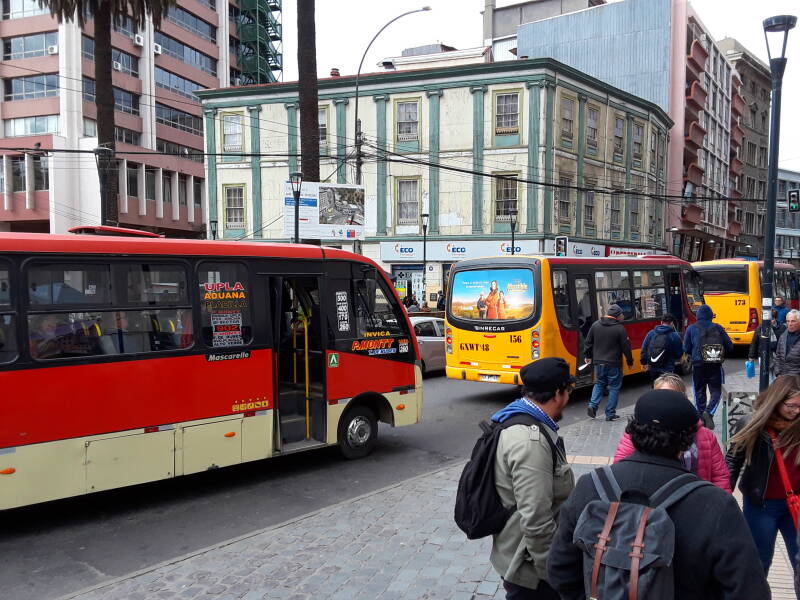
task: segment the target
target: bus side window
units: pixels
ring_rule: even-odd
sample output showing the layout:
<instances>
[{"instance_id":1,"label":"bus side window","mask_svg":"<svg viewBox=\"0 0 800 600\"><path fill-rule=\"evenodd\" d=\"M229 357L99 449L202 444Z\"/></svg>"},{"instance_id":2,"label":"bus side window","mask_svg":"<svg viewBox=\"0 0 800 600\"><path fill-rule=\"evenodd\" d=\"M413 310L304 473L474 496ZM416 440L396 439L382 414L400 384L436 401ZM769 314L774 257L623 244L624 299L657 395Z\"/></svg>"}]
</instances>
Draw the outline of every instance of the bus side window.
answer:
<instances>
[{"instance_id":1,"label":"bus side window","mask_svg":"<svg viewBox=\"0 0 800 600\"><path fill-rule=\"evenodd\" d=\"M626 320L634 319L636 315L631 296L631 292L628 286L630 281L627 271L596 271L595 278L597 292L598 314L601 317L607 314L608 309L611 305L616 304L622 309L624 318Z\"/></svg>"},{"instance_id":2,"label":"bus side window","mask_svg":"<svg viewBox=\"0 0 800 600\"><path fill-rule=\"evenodd\" d=\"M389 297L379 281L370 277L355 278L353 284L357 337L363 337L369 332L383 331L393 335L406 333L397 312L398 307L394 301L394 296Z\"/></svg>"},{"instance_id":3,"label":"bus side window","mask_svg":"<svg viewBox=\"0 0 800 600\"><path fill-rule=\"evenodd\" d=\"M15 327L15 316L12 311L11 296L10 270L0 263L0 364L13 361L17 356L18 352Z\"/></svg>"},{"instance_id":4,"label":"bus side window","mask_svg":"<svg viewBox=\"0 0 800 600\"><path fill-rule=\"evenodd\" d=\"M567 272L563 270L554 270L552 274L553 284L553 290L554 304L559 321L564 325L570 327L576 325L571 317L569 302L568 279Z\"/></svg>"},{"instance_id":5,"label":"bus side window","mask_svg":"<svg viewBox=\"0 0 800 600\"><path fill-rule=\"evenodd\" d=\"M198 269L202 335L206 346L213 348L223 348L250 344L252 337L252 329L250 295L252 291L246 266L237 262L202 262Z\"/></svg>"}]
</instances>

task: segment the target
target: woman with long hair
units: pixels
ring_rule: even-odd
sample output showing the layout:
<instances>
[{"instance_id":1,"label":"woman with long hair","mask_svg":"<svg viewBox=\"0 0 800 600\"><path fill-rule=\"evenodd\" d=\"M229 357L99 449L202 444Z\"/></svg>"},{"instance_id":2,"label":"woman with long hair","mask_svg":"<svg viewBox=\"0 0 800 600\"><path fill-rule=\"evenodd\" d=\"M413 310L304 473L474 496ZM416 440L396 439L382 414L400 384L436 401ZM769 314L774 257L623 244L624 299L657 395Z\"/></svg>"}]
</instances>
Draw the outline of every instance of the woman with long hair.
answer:
<instances>
[{"instance_id":1,"label":"woman with long hair","mask_svg":"<svg viewBox=\"0 0 800 600\"><path fill-rule=\"evenodd\" d=\"M784 375L777 378L757 399L752 414L744 416L735 424L726 459L730 472L731 488L735 486L741 475L739 486L743 496L743 512L756 544L765 572L769 570L773 556L777 533L781 533L790 557L797 557L798 549L796 526L787 502L787 495L793 491L800 491L800 412L800 375ZM788 477L785 483L778 460L783 461Z\"/></svg>"},{"instance_id":2,"label":"woman with long hair","mask_svg":"<svg viewBox=\"0 0 800 600\"><path fill-rule=\"evenodd\" d=\"M485 300L487 308L487 313L486 318L491 320L494 319L498 319L498 310L499 288L497 280L491 281L489 294L486 296Z\"/></svg>"}]
</instances>

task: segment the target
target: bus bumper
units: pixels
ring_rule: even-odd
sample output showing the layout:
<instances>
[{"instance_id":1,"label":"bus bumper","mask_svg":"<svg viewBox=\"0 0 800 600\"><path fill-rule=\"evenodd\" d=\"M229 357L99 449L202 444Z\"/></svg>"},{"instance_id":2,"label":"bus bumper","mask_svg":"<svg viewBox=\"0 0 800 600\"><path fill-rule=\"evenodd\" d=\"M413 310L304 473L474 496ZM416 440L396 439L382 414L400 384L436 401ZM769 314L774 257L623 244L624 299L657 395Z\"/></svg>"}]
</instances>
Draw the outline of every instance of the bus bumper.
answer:
<instances>
[{"instance_id":1,"label":"bus bumper","mask_svg":"<svg viewBox=\"0 0 800 600\"><path fill-rule=\"evenodd\" d=\"M734 345L750 345L753 339L754 331L730 331L726 328L726 332L730 338Z\"/></svg>"},{"instance_id":2,"label":"bus bumper","mask_svg":"<svg viewBox=\"0 0 800 600\"><path fill-rule=\"evenodd\" d=\"M469 367L458 367L446 366L446 374L448 378L469 381L473 381L516 385L520 385L519 373L515 370L499 370L481 369Z\"/></svg>"}]
</instances>

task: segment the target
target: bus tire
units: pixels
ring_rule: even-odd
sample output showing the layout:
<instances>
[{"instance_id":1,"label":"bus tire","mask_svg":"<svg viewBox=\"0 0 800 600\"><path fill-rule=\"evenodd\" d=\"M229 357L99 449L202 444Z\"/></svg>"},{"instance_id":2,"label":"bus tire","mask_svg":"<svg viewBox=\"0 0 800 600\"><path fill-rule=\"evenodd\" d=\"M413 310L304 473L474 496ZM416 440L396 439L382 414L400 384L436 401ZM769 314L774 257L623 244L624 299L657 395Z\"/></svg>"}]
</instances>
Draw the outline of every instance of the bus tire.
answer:
<instances>
[{"instance_id":1,"label":"bus tire","mask_svg":"<svg viewBox=\"0 0 800 600\"><path fill-rule=\"evenodd\" d=\"M377 420L374 411L369 407L362 405L355 405L347 410L342 417L339 424L338 438L340 450L345 458L350 459L362 458L371 453L377 440L378 430Z\"/></svg>"}]
</instances>

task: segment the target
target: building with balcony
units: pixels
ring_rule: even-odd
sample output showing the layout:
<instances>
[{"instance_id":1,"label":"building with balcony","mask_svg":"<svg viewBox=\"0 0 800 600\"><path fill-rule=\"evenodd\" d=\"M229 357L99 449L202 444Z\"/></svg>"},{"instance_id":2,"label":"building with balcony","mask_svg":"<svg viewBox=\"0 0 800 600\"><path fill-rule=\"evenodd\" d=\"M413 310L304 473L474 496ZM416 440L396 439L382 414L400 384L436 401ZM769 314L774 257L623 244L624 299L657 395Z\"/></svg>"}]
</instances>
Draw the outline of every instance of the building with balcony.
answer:
<instances>
[{"instance_id":1,"label":"building with balcony","mask_svg":"<svg viewBox=\"0 0 800 600\"><path fill-rule=\"evenodd\" d=\"M731 170L738 171L741 167L734 159L738 157L738 147L732 142L731 67L687 0L625 0L521 25L517 32L518 54L530 57L551 57L610 84L656 104L668 113L674 124L667 138L667 159L666 194L669 198L666 224L671 252L688 260L695 260L734 255L741 243L737 240L740 224L736 222L736 205L729 200Z\"/></svg>"},{"instance_id":2,"label":"building with balcony","mask_svg":"<svg viewBox=\"0 0 800 600\"><path fill-rule=\"evenodd\" d=\"M800 189L800 172L784 169L778 169L778 176L775 252L775 258L790 262L796 266L800 267L800 213L788 211L787 202L787 194L788 190Z\"/></svg>"},{"instance_id":3,"label":"building with balcony","mask_svg":"<svg viewBox=\"0 0 800 600\"><path fill-rule=\"evenodd\" d=\"M763 256L764 236L763 232L766 204L768 145L771 80L769 67L735 39L727 38L719 41L719 45L734 68L740 91L734 95L731 110L731 144L738 143L737 157L732 157L731 168L738 161L739 174L732 174L730 197L743 199L737 209L736 220L742 225L739 240L744 245L739 248L739 255L755 258ZM783 194L778 201L787 199Z\"/></svg>"},{"instance_id":4,"label":"building with balcony","mask_svg":"<svg viewBox=\"0 0 800 600\"><path fill-rule=\"evenodd\" d=\"M280 71L280 0L230 2L226 0L177 0L157 30L149 20L142 29L126 18L112 32L113 77L118 168L118 220L121 225L149 230L177 237L204 236L206 217L202 111L195 91L245 83L275 81ZM36 0L4 1L0 24L3 58L0 65L3 93L0 103L0 156L0 230L62 233L76 225L100 223L99 183L93 150L97 147L94 65L94 23L90 19L81 30L77 22L58 23ZM15 149L39 149L25 153Z\"/></svg>"},{"instance_id":5,"label":"building with balcony","mask_svg":"<svg viewBox=\"0 0 800 600\"><path fill-rule=\"evenodd\" d=\"M517 213L516 252L553 252L555 235L568 235L570 254L587 256L653 252L664 249L664 203L648 194L663 191L666 181L666 134L673 124L661 108L552 60L536 59L381 72L360 76L359 114L365 139L365 240L361 250L404 281L421 272L423 249L422 214L430 214L427 239L428 293L442 290L450 265L461 258L510 253L511 215ZM298 85L293 82L199 92L208 124L222 118L238 123L218 137L215 129L206 127L207 153L231 153L207 164L209 219L218 220L223 238L284 239L284 192L289 173L298 170ZM321 176L339 183L353 183L352 170L348 166L355 126L355 77L336 76L319 80ZM270 154L260 159L235 155L245 148ZM323 243L351 249L352 241L338 238Z\"/></svg>"}]
</instances>

